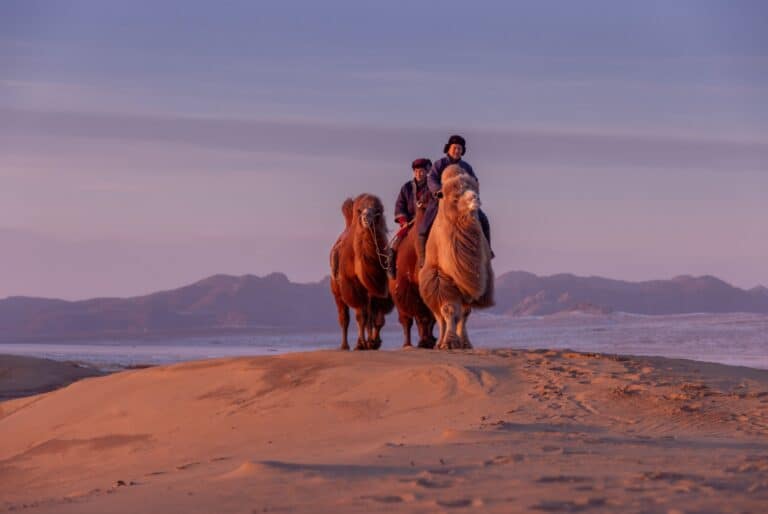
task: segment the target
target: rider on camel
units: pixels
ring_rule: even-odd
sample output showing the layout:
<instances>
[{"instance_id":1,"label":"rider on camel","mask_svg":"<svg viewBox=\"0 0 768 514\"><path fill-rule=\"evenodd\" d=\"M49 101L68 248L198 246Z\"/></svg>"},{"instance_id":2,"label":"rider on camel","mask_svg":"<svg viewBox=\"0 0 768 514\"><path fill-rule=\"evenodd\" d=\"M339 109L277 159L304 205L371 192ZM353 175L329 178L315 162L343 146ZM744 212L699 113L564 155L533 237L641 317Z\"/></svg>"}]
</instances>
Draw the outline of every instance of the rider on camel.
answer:
<instances>
[{"instance_id":1,"label":"rider on camel","mask_svg":"<svg viewBox=\"0 0 768 514\"><path fill-rule=\"evenodd\" d=\"M424 157L412 161L413 178L402 186L395 205L395 220L400 226L388 249L388 256L387 260L388 266L387 271L390 278L394 279L396 275L396 253L399 245L413 224L418 208L426 205L430 195L427 185L427 174L432 165L432 161Z\"/></svg>"},{"instance_id":2,"label":"rider on camel","mask_svg":"<svg viewBox=\"0 0 768 514\"><path fill-rule=\"evenodd\" d=\"M443 171L450 165L457 165L476 179L478 179L472 168L462 157L466 152L466 141L461 135L451 135L443 150L446 155L434 163L427 177L427 183L430 193L426 210L419 227L417 242L417 253L419 260L418 264L419 268L423 267L425 260L426 243L429 232L437 214L439 200L442 196L441 188L442 186L441 179ZM490 245L490 228L488 218L482 210L478 210L478 216L484 234ZM494 256L493 251L490 258Z\"/></svg>"}]
</instances>

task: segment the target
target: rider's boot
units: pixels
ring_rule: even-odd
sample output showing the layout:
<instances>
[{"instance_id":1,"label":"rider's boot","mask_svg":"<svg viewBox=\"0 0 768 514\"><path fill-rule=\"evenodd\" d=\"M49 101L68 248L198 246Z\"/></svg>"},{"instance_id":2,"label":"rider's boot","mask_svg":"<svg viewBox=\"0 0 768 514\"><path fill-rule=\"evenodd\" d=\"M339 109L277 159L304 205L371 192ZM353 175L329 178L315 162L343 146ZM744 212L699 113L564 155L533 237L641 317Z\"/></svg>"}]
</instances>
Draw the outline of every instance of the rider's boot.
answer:
<instances>
[{"instance_id":1,"label":"rider's boot","mask_svg":"<svg viewBox=\"0 0 768 514\"><path fill-rule=\"evenodd\" d=\"M423 268L425 262L426 244L427 236L419 234L417 240L416 250L418 259L418 267L419 269Z\"/></svg>"},{"instance_id":2,"label":"rider's boot","mask_svg":"<svg viewBox=\"0 0 768 514\"><path fill-rule=\"evenodd\" d=\"M389 277L394 280L396 277L396 253L394 249L390 246L387 250L387 273Z\"/></svg>"}]
</instances>

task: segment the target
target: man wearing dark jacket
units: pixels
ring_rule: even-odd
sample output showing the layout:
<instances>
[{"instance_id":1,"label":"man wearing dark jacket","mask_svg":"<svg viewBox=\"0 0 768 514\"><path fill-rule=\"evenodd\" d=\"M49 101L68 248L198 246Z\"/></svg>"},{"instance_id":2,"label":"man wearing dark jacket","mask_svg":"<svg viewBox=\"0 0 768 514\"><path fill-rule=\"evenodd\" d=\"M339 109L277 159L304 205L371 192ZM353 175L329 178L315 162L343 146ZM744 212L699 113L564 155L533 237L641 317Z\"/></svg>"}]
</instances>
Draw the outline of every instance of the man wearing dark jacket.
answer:
<instances>
[{"instance_id":1,"label":"man wearing dark jacket","mask_svg":"<svg viewBox=\"0 0 768 514\"><path fill-rule=\"evenodd\" d=\"M452 135L444 147L445 156L434 163L427 177L427 185L431 193L425 214L420 224L417 245L417 251L419 259L419 268L424 266L426 242L430 230L438 211L438 202L442 195L441 189L442 185L441 180L443 171L450 165L456 164L477 180L473 168L461 158L466 152L466 141L461 135ZM484 234L490 245L490 228L488 219L483 210L478 210L478 216ZM495 254L491 253L492 259Z\"/></svg>"},{"instance_id":2,"label":"man wearing dark jacket","mask_svg":"<svg viewBox=\"0 0 768 514\"><path fill-rule=\"evenodd\" d=\"M396 275L396 252L400 243L413 223L418 208L427 204L428 199L431 195L427 186L427 173L432 165L431 159L422 158L412 161L413 178L402 186L395 205L395 221L401 226L393 239L388 251L388 275L394 279Z\"/></svg>"}]
</instances>

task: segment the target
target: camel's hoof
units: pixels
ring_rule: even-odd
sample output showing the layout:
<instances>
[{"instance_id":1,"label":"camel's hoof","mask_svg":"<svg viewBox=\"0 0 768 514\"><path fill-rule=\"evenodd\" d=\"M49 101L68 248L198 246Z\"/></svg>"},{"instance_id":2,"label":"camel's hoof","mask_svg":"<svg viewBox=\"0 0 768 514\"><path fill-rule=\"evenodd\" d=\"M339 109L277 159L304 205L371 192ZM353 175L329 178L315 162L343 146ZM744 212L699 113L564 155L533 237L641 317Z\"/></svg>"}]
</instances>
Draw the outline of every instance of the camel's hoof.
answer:
<instances>
[{"instance_id":1,"label":"camel's hoof","mask_svg":"<svg viewBox=\"0 0 768 514\"><path fill-rule=\"evenodd\" d=\"M420 348L429 349L434 349L435 347L436 342L433 338L429 340L420 340L418 344L419 349Z\"/></svg>"},{"instance_id":2,"label":"camel's hoof","mask_svg":"<svg viewBox=\"0 0 768 514\"><path fill-rule=\"evenodd\" d=\"M454 337L447 337L439 347L439 349L451 350L458 349L462 349L463 347L462 341L458 338Z\"/></svg>"},{"instance_id":3,"label":"camel's hoof","mask_svg":"<svg viewBox=\"0 0 768 514\"><path fill-rule=\"evenodd\" d=\"M411 348L414 346L409 342L405 342L402 346L402 348Z\"/></svg>"},{"instance_id":4,"label":"camel's hoof","mask_svg":"<svg viewBox=\"0 0 768 514\"><path fill-rule=\"evenodd\" d=\"M379 338L376 339L368 341L368 349L374 350L378 350L381 346L382 342L383 341Z\"/></svg>"},{"instance_id":5,"label":"camel's hoof","mask_svg":"<svg viewBox=\"0 0 768 514\"><path fill-rule=\"evenodd\" d=\"M347 344L342 344L339 349L339 350L344 351L349 351L350 349L349 345Z\"/></svg>"}]
</instances>

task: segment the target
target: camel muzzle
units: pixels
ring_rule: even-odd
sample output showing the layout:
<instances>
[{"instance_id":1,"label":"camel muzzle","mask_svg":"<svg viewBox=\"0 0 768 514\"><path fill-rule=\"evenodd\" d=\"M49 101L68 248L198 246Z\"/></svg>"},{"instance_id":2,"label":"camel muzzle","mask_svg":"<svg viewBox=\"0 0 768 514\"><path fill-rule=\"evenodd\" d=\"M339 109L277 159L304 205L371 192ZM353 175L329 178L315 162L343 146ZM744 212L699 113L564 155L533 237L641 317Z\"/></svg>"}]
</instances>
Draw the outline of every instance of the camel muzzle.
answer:
<instances>
[{"instance_id":1,"label":"camel muzzle","mask_svg":"<svg viewBox=\"0 0 768 514\"><path fill-rule=\"evenodd\" d=\"M481 203L479 196L476 192L472 191L467 191L465 194L469 197L468 206L471 212L475 212L479 210L482 204Z\"/></svg>"},{"instance_id":2,"label":"camel muzzle","mask_svg":"<svg viewBox=\"0 0 768 514\"><path fill-rule=\"evenodd\" d=\"M381 214L376 211L368 209L366 209L361 213L360 220L362 225L367 228L373 227L376 219L379 214Z\"/></svg>"}]
</instances>

